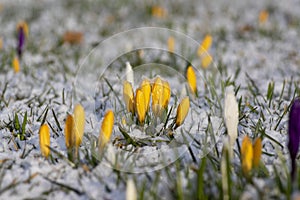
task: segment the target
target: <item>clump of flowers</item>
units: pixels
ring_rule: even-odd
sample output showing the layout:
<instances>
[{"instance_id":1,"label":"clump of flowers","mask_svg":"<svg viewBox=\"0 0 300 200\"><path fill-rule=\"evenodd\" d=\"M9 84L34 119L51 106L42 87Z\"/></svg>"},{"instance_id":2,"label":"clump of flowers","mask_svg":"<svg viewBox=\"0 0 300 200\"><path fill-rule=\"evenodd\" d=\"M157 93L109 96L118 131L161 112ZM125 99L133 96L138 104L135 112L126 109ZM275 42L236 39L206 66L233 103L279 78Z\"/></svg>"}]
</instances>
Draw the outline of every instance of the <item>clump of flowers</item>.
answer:
<instances>
[{"instance_id":1,"label":"clump of flowers","mask_svg":"<svg viewBox=\"0 0 300 200\"><path fill-rule=\"evenodd\" d=\"M65 128L65 141L68 152L69 159L72 161L74 156L78 157L78 150L83 138L85 123L85 115L84 108L79 104L77 104L74 108L74 110L73 115L69 114L66 119ZM75 151L74 153L74 149L75 147Z\"/></svg>"},{"instance_id":2,"label":"clump of flowers","mask_svg":"<svg viewBox=\"0 0 300 200\"><path fill-rule=\"evenodd\" d=\"M131 125L136 124L140 128L144 130L148 134L153 135L157 135L166 134L172 137L173 135L172 131L182 125L189 111L190 104L189 97L186 97L182 99L177 108L176 115L175 117L171 117L171 112L174 108L175 104L169 108L169 104L171 96L171 90L170 85L167 81L162 79L161 77L157 76L152 80L144 78L134 93L132 86L128 81L124 81L123 86L123 96L125 104L126 110L126 115L122 119L122 124L119 126L123 131L125 127L130 128ZM159 126L160 124L164 127Z\"/></svg>"}]
</instances>

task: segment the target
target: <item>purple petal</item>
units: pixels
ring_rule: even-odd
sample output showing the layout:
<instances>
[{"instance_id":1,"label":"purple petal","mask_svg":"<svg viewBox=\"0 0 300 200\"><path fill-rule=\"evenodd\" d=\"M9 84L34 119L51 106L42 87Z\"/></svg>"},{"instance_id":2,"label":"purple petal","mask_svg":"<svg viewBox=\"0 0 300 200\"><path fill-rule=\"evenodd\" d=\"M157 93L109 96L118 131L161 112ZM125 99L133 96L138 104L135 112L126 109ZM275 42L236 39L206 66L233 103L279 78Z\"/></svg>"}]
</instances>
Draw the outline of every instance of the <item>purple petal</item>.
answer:
<instances>
[{"instance_id":1,"label":"purple petal","mask_svg":"<svg viewBox=\"0 0 300 200\"><path fill-rule=\"evenodd\" d=\"M21 57L25 42L25 35L24 31L22 27L20 27L18 31L18 43L17 50L19 57Z\"/></svg>"},{"instance_id":2,"label":"purple petal","mask_svg":"<svg viewBox=\"0 0 300 200\"><path fill-rule=\"evenodd\" d=\"M291 174L293 178L296 170L296 164L295 160L298 152L300 139L300 99L298 98L294 100L294 101L291 108L289 118L289 127L288 132L289 136L288 147L289 150L292 163L292 170Z\"/></svg>"}]
</instances>

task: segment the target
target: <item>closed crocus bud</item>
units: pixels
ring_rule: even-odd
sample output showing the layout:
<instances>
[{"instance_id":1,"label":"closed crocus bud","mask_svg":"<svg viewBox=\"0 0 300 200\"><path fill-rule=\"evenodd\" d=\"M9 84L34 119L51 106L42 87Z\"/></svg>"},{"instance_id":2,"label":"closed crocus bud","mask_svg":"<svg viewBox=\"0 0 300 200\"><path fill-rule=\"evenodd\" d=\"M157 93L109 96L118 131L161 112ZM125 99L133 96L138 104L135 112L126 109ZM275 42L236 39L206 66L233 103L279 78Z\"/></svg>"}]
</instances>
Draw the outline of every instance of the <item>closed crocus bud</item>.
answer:
<instances>
[{"instance_id":1,"label":"closed crocus bud","mask_svg":"<svg viewBox=\"0 0 300 200\"><path fill-rule=\"evenodd\" d=\"M102 150L108 142L110 140L113 129L114 121L114 114L112 110L108 110L110 111L107 111L102 122L102 123L99 136L99 150Z\"/></svg>"},{"instance_id":2,"label":"closed crocus bud","mask_svg":"<svg viewBox=\"0 0 300 200\"><path fill-rule=\"evenodd\" d=\"M134 94L132 86L130 82L126 81L124 81L123 86L123 96L127 111L132 113L133 114L135 113L134 108Z\"/></svg>"},{"instance_id":3,"label":"closed crocus bud","mask_svg":"<svg viewBox=\"0 0 300 200\"><path fill-rule=\"evenodd\" d=\"M254 168L258 167L260 162L262 151L262 142L260 137L256 139L253 145L253 166Z\"/></svg>"},{"instance_id":4,"label":"closed crocus bud","mask_svg":"<svg viewBox=\"0 0 300 200\"><path fill-rule=\"evenodd\" d=\"M39 132L39 136L40 148L42 154L45 158L49 158L48 157L50 153L50 148L49 150L50 144L50 133L49 128L47 124L43 124L40 128Z\"/></svg>"},{"instance_id":5,"label":"closed crocus bud","mask_svg":"<svg viewBox=\"0 0 300 200\"><path fill-rule=\"evenodd\" d=\"M17 56L14 56L12 63L13 69L15 73L18 73L20 70L20 65L19 60Z\"/></svg>"},{"instance_id":6,"label":"closed crocus bud","mask_svg":"<svg viewBox=\"0 0 300 200\"><path fill-rule=\"evenodd\" d=\"M132 69L132 67L129 62L126 62L126 80L132 84L132 87L134 87L134 73Z\"/></svg>"},{"instance_id":7,"label":"closed crocus bud","mask_svg":"<svg viewBox=\"0 0 300 200\"><path fill-rule=\"evenodd\" d=\"M153 84L152 91L152 109L153 113L157 118L160 115L162 107L162 103L163 89L163 83L160 77L157 77L154 82Z\"/></svg>"},{"instance_id":8,"label":"closed crocus bud","mask_svg":"<svg viewBox=\"0 0 300 200\"><path fill-rule=\"evenodd\" d=\"M229 136L230 144L232 150L238 134L237 131L239 119L239 116L238 103L237 103L233 88L232 86L226 88L225 98L224 107L224 112L225 124L227 128L227 132Z\"/></svg>"},{"instance_id":9,"label":"closed crocus bud","mask_svg":"<svg viewBox=\"0 0 300 200\"><path fill-rule=\"evenodd\" d=\"M75 145L75 133L74 124L74 120L73 116L69 114L66 119L65 126L65 131L64 129L65 135L65 141L67 149L73 148Z\"/></svg>"},{"instance_id":10,"label":"closed crocus bud","mask_svg":"<svg viewBox=\"0 0 300 200\"><path fill-rule=\"evenodd\" d=\"M245 136L242 142L241 150L241 154L242 170L247 177L252 169L253 163L253 148L251 139L247 136Z\"/></svg>"},{"instance_id":11,"label":"closed crocus bud","mask_svg":"<svg viewBox=\"0 0 300 200\"><path fill-rule=\"evenodd\" d=\"M289 134L288 148L290 153L291 161L291 176L293 180L295 178L296 168L296 157L298 152L300 139L300 99L298 98L296 98L293 103L290 110L289 119L288 136Z\"/></svg>"},{"instance_id":12,"label":"closed crocus bud","mask_svg":"<svg viewBox=\"0 0 300 200\"><path fill-rule=\"evenodd\" d=\"M167 81L163 81L163 90L162 101L161 99L162 103L162 107L165 109L169 107L168 106L170 99L171 95L171 91L169 83Z\"/></svg>"},{"instance_id":13,"label":"closed crocus bud","mask_svg":"<svg viewBox=\"0 0 300 200\"><path fill-rule=\"evenodd\" d=\"M77 148L79 147L82 141L83 136L84 132L85 124L85 115L84 108L79 104L77 104L74 108L74 120L75 136L75 140Z\"/></svg>"},{"instance_id":14,"label":"closed crocus bud","mask_svg":"<svg viewBox=\"0 0 300 200\"><path fill-rule=\"evenodd\" d=\"M197 92L197 79L196 74L192 66L189 66L186 71L186 76L188 83L189 86L191 91L192 91L193 94L196 94Z\"/></svg>"},{"instance_id":15,"label":"closed crocus bud","mask_svg":"<svg viewBox=\"0 0 300 200\"><path fill-rule=\"evenodd\" d=\"M145 98L144 94L141 89L137 89L136 94L135 100L136 114L137 112L139 122L143 124L145 120L146 112L147 111L146 108Z\"/></svg>"},{"instance_id":16,"label":"closed crocus bud","mask_svg":"<svg viewBox=\"0 0 300 200\"><path fill-rule=\"evenodd\" d=\"M204 53L206 53L208 51L211 46L212 42L213 39L211 35L209 35L209 34L205 36L201 44L198 49L198 52L197 53L200 58Z\"/></svg>"},{"instance_id":17,"label":"closed crocus bud","mask_svg":"<svg viewBox=\"0 0 300 200\"><path fill-rule=\"evenodd\" d=\"M173 38L172 36L168 38L168 51L172 53L174 52L175 48L175 41L174 36Z\"/></svg>"},{"instance_id":18,"label":"closed crocus bud","mask_svg":"<svg viewBox=\"0 0 300 200\"><path fill-rule=\"evenodd\" d=\"M190 104L189 97L185 97L180 103L178 106L177 111L176 117L175 120L175 129L181 125L184 121L189 111Z\"/></svg>"},{"instance_id":19,"label":"closed crocus bud","mask_svg":"<svg viewBox=\"0 0 300 200\"><path fill-rule=\"evenodd\" d=\"M151 84L149 80L148 79L144 79L141 84L140 87L140 88L142 91L144 95L145 99L146 111L150 110L149 109L151 94Z\"/></svg>"},{"instance_id":20,"label":"closed crocus bud","mask_svg":"<svg viewBox=\"0 0 300 200\"><path fill-rule=\"evenodd\" d=\"M25 44L25 41L28 36L28 26L26 22L22 21L23 22L19 22L17 26L17 30L18 44L17 48L18 56L21 57Z\"/></svg>"},{"instance_id":21,"label":"closed crocus bud","mask_svg":"<svg viewBox=\"0 0 300 200\"><path fill-rule=\"evenodd\" d=\"M136 200L137 198L137 193L135 185L132 179L130 179L127 181L126 188L126 200Z\"/></svg>"}]
</instances>

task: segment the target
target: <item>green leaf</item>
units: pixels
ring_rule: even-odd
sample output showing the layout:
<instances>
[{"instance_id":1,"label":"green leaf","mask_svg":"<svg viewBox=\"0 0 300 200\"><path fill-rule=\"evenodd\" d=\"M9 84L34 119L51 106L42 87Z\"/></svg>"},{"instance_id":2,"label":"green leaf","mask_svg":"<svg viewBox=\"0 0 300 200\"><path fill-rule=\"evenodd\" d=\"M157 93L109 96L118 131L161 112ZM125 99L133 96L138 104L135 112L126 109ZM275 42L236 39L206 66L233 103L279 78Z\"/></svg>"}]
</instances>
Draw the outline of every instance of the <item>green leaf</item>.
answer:
<instances>
[{"instance_id":1,"label":"green leaf","mask_svg":"<svg viewBox=\"0 0 300 200\"><path fill-rule=\"evenodd\" d=\"M20 125L17 113L15 113L14 124L14 128L19 131L20 129Z\"/></svg>"}]
</instances>

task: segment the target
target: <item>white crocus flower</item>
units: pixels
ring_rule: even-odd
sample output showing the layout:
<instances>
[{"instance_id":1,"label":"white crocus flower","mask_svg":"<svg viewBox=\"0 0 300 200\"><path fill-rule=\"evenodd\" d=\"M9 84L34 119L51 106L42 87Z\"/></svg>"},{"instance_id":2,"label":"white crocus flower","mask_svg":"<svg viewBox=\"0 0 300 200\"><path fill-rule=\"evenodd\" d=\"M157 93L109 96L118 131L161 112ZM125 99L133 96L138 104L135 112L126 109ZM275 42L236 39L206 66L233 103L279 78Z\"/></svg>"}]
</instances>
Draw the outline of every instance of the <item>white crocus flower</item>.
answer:
<instances>
[{"instance_id":1,"label":"white crocus flower","mask_svg":"<svg viewBox=\"0 0 300 200\"><path fill-rule=\"evenodd\" d=\"M238 134L237 130L238 126L239 116L238 103L237 103L233 88L233 86L231 86L226 88L225 96L224 111L225 124L227 128L227 132L229 136L230 145L231 149L232 149L234 145ZM230 152L231 156L234 150L231 150L231 154Z\"/></svg>"},{"instance_id":2,"label":"white crocus flower","mask_svg":"<svg viewBox=\"0 0 300 200\"><path fill-rule=\"evenodd\" d=\"M126 80L131 83L132 87L134 87L134 73L132 69L132 67L129 62L126 62Z\"/></svg>"},{"instance_id":3,"label":"white crocus flower","mask_svg":"<svg viewBox=\"0 0 300 200\"><path fill-rule=\"evenodd\" d=\"M126 200L136 200L137 198L137 194L135 185L133 180L132 179L128 179L126 189Z\"/></svg>"}]
</instances>

